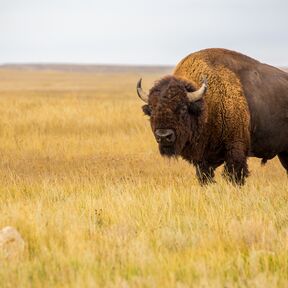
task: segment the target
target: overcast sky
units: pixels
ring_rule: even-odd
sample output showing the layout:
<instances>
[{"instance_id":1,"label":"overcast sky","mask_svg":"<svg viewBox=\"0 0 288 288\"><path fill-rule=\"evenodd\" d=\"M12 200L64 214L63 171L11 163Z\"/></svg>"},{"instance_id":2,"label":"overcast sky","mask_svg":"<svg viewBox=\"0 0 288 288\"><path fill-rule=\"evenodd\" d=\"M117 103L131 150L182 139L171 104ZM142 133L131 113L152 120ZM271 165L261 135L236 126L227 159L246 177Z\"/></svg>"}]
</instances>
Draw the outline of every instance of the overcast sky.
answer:
<instances>
[{"instance_id":1,"label":"overcast sky","mask_svg":"<svg viewBox=\"0 0 288 288\"><path fill-rule=\"evenodd\" d=\"M194 51L209 47L222 47L240 51L268 64L288 66L288 0L133 0L4 0L0 0L0 63L38 62L84 63L115 64L169 64L175 65L181 58Z\"/></svg>"}]
</instances>

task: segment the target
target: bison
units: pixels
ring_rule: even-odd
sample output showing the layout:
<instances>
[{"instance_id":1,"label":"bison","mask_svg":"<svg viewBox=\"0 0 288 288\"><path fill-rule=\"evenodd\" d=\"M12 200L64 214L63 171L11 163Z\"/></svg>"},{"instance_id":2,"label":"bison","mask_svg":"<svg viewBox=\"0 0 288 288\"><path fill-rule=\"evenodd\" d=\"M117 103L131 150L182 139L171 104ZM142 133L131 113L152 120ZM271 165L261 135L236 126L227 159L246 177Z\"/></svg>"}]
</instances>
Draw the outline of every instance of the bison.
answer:
<instances>
[{"instance_id":1,"label":"bison","mask_svg":"<svg viewBox=\"0 0 288 288\"><path fill-rule=\"evenodd\" d=\"M248 174L247 158L251 156L261 158L263 163L277 155L284 168L288 171L288 74L281 70L234 51L224 49L215 48L203 50L190 54L177 65L172 75L166 76L160 80L146 94L141 85L141 78L137 84L137 94L146 103L142 108L145 114L149 116L152 130L159 147L161 155L170 157L179 156L195 165L197 178L202 185L213 181L214 173L216 168L224 163L224 176L234 184L243 185Z\"/></svg>"}]
</instances>

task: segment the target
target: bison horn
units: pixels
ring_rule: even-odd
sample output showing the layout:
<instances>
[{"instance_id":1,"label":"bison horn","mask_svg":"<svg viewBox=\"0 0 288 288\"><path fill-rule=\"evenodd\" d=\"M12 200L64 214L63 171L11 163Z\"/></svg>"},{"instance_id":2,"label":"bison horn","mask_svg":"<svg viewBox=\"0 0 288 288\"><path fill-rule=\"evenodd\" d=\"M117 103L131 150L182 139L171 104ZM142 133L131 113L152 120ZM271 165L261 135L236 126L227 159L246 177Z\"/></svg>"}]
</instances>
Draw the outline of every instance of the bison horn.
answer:
<instances>
[{"instance_id":1,"label":"bison horn","mask_svg":"<svg viewBox=\"0 0 288 288\"><path fill-rule=\"evenodd\" d=\"M137 83L137 93L140 98L146 103L148 103L148 94L144 91L143 90L141 86L142 78L140 78L140 79Z\"/></svg>"},{"instance_id":2,"label":"bison horn","mask_svg":"<svg viewBox=\"0 0 288 288\"><path fill-rule=\"evenodd\" d=\"M189 92L188 91L187 96L190 102L195 102L199 100L203 97L207 90L208 84L207 86L207 81L206 77L203 77L202 83L201 87L197 90L193 92Z\"/></svg>"}]
</instances>

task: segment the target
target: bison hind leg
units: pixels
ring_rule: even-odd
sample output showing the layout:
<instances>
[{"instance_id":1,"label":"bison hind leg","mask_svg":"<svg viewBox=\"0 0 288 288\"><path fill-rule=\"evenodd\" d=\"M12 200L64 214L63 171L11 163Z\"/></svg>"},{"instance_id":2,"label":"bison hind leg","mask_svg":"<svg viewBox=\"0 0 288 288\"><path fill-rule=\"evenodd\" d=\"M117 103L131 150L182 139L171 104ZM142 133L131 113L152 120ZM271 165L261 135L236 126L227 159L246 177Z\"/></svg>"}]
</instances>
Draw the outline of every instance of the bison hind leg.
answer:
<instances>
[{"instance_id":1,"label":"bison hind leg","mask_svg":"<svg viewBox=\"0 0 288 288\"><path fill-rule=\"evenodd\" d=\"M279 157L280 162L282 165L286 170L286 171L288 175L288 152L282 152L278 154L278 159Z\"/></svg>"},{"instance_id":2,"label":"bison hind leg","mask_svg":"<svg viewBox=\"0 0 288 288\"><path fill-rule=\"evenodd\" d=\"M261 165L263 166L267 163L268 159L267 158L263 158L261 161Z\"/></svg>"}]
</instances>

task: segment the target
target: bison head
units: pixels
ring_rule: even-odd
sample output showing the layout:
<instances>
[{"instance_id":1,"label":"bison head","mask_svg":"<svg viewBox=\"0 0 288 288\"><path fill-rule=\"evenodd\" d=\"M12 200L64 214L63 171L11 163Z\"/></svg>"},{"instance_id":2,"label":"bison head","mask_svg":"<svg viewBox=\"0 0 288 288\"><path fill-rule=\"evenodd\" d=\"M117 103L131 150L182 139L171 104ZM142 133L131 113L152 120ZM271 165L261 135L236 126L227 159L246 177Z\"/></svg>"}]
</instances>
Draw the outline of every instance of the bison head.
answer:
<instances>
[{"instance_id":1,"label":"bison head","mask_svg":"<svg viewBox=\"0 0 288 288\"><path fill-rule=\"evenodd\" d=\"M148 94L144 92L141 86L141 78L137 84L137 92L139 97L146 103L142 108L145 114L150 116L151 127L157 142L158 142L161 155L168 156L170 157L180 155L187 144L191 143L196 136L199 123L204 106L204 102L203 97L208 86L205 78L202 85L198 90L189 81L173 76L167 76L158 82L153 86Z\"/></svg>"}]
</instances>

